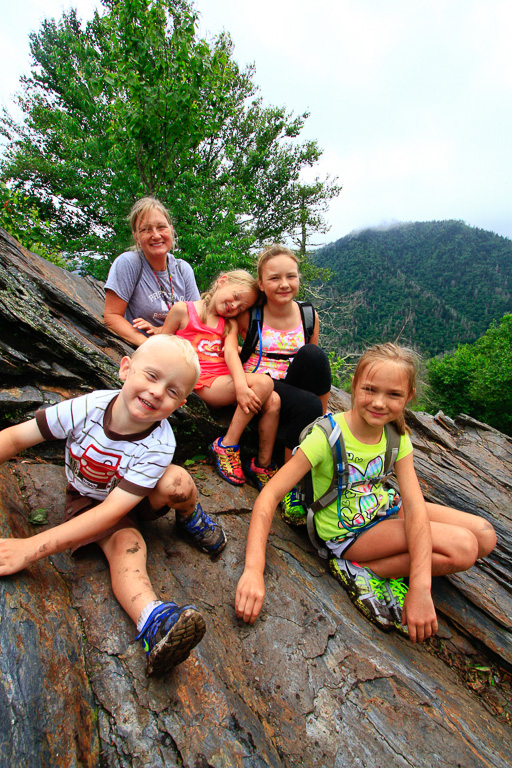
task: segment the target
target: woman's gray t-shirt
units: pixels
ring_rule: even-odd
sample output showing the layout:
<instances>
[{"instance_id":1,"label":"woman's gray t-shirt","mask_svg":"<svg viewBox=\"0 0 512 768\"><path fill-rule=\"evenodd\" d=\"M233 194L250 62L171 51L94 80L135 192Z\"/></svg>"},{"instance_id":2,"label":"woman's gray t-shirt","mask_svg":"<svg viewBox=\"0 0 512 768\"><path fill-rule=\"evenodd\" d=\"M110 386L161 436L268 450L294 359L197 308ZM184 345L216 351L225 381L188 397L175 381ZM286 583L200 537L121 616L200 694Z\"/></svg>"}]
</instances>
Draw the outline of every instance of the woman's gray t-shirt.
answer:
<instances>
[{"instance_id":1,"label":"woman's gray t-shirt","mask_svg":"<svg viewBox=\"0 0 512 768\"><path fill-rule=\"evenodd\" d=\"M110 269L105 288L111 290L128 305L124 317L131 323L136 318L142 318L156 326L162 326L169 311L169 306L178 301L194 301L200 298L192 267L182 259L176 259L171 253L167 254L169 271L172 279L172 290L167 270L154 272L145 258L136 251L129 251L123 253L115 259Z\"/></svg>"}]
</instances>

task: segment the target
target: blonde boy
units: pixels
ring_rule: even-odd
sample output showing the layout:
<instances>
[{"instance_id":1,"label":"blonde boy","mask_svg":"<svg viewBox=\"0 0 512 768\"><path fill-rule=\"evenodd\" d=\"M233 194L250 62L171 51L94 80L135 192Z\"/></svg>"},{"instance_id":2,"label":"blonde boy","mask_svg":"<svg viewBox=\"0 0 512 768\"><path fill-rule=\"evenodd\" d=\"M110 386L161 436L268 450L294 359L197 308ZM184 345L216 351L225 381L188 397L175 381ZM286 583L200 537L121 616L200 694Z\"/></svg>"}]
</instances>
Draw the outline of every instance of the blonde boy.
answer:
<instances>
[{"instance_id":1,"label":"blonde boy","mask_svg":"<svg viewBox=\"0 0 512 768\"><path fill-rule=\"evenodd\" d=\"M65 523L26 539L0 539L0 576L12 574L46 556L97 541L109 562L113 592L123 608L136 624L147 655L147 675L164 671L183 661L205 633L205 622L194 605L179 606L159 601L151 585L146 568L146 547L136 519L154 519L166 513L170 507L176 509L176 529L197 547L212 554L220 553L226 541L222 528L205 514L197 500L197 492L192 479L184 469L171 464L175 447L174 435L166 418L186 401L199 376L197 356L189 342L174 336L161 335L149 339L129 357L121 359L119 374L123 384L121 390L98 391L37 411L35 419L0 431L0 464L24 449L50 439L66 439L66 472L67 480Z\"/></svg>"}]
</instances>

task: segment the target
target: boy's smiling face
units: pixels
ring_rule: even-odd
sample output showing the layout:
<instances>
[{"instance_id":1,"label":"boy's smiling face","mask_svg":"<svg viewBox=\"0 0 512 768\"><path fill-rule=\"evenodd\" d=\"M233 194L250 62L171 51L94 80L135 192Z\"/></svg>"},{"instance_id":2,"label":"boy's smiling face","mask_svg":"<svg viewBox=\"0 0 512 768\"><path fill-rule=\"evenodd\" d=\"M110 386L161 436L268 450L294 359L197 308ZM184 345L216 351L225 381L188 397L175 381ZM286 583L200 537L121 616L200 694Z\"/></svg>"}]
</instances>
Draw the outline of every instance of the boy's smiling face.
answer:
<instances>
[{"instance_id":1,"label":"boy's smiling face","mask_svg":"<svg viewBox=\"0 0 512 768\"><path fill-rule=\"evenodd\" d=\"M121 361L119 375L124 384L121 392L114 405L111 428L121 434L135 434L143 431L149 425L167 418L174 411L186 402L186 398L195 385L196 378L193 366L185 361L179 349L166 343L164 337L155 337L152 343L145 342L132 358L124 357Z\"/></svg>"}]
</instances>

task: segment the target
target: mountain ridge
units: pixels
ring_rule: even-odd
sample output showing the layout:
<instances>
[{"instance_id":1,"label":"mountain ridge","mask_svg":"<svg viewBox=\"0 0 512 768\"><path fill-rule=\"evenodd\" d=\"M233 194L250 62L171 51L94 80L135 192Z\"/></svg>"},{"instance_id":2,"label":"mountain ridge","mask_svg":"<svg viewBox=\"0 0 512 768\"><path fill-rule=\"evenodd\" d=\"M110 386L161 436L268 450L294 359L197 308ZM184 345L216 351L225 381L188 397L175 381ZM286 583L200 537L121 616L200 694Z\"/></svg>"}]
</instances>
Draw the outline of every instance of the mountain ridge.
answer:
<instances>
[{"instance_id":1,"label":"mountain ridge","mask_svg":"<svg viewBox=\"0 0 512 768\"><path fill-rule=\"evenodd\" d=\"M329 268L334 275L326 285L331 294L330 301L356 299L359 304L348 319L333 324L338 330L324 329L324 343L339 353L359 349L363 346L397 337L429 356L452 350L460 343L471 343L481 336L493 321L512 311L512 240L489 231L469 226L460 220L401 223L384 229L367 229L352 233L316 251L311 258L316 266ZM319 301L318 308L320 312L327 302Z\"/></svg>"}]
</instances>

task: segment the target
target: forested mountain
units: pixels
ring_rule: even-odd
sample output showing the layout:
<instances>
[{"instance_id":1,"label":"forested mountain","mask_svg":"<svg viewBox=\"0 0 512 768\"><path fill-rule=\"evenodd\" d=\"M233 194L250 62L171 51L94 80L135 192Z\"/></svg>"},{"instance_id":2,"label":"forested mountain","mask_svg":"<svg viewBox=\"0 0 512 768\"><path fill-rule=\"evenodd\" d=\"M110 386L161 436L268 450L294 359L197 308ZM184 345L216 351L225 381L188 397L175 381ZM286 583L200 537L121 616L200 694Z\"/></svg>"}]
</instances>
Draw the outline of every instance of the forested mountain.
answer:
<instances>
[{"instance_id":1,"label":"forested mountain","mask_svg":"<svg viewBox=\"0 0 512 768\"><path fill-rule=\"evenodd\" d=\"M312 258L316 265L329 268L334 274L328 285L322 288L322 294L331 293L331 300L325 300L325 307L333 305L331 329L325 328L324 341L339 354L360 349L368 344L395 339L401 332L401 341L412 345L428 357L454 348L460 343L470 343L482 335L493 320L512 310L512 240L481 229L471 227L460 221L440 221L408 223L384 230L365 230L345 237L318 250ZM356 305L348 317L336 318L336 300L355 298Z\"/></svg>"}]
</instances>

